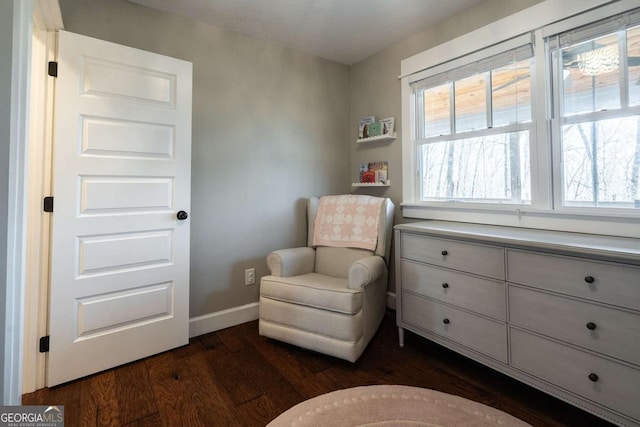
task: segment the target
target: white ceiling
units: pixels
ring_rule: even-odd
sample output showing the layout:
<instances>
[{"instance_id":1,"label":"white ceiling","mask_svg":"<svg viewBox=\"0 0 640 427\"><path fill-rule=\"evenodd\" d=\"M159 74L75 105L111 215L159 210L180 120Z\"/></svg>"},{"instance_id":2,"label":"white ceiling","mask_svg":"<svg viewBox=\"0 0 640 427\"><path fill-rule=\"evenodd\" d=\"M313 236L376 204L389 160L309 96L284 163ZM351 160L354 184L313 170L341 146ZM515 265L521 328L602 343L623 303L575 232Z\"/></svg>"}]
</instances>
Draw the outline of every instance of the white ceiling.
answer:
<instances>
[{"instance_id":1,"label":"white ceiling","mask_svg":"<svg viewBox=\"0 0 640 427\"><path fill-rule=\"evenodd\" d=\"M269 42L279 44L317 56L350 65L366 58L401 40L426 29L484 0L129 0L136 3L186 17Z\"/></svg>"}]
</instances>

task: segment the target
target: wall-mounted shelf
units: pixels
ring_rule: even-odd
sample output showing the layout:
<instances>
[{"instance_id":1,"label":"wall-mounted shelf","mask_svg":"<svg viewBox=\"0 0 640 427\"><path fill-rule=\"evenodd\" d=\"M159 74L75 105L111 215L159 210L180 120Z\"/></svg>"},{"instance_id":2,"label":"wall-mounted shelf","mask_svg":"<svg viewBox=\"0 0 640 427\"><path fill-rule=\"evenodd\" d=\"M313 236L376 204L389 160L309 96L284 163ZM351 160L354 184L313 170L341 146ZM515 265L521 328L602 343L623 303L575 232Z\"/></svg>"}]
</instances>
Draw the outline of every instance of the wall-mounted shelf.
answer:
<instances>
[{"instance_id":1,"label":"wall-mounted shelf","mask_svg":"<svg viewBox=\"0 0 640 427\"><path fill-rule=\"evenodd\" d=\"M355 188L356 187L388 187L392 184L391 183L389 179L386 183L382 183L378 182L374 183L352 183L351 186Z\"/></svg>"},{"instance_id":2,"label":"wall-mounted shelf","mask_svg":"<svg viewBox=\"0 0 640 427\"><path fill-rule=\"evenodd\" d=\"M381 141L392 141L396 139L396 133L391 134L365 138L358 139L355 141L359 144L363 143L367 143Z\"/></svg>"}]
</instances>

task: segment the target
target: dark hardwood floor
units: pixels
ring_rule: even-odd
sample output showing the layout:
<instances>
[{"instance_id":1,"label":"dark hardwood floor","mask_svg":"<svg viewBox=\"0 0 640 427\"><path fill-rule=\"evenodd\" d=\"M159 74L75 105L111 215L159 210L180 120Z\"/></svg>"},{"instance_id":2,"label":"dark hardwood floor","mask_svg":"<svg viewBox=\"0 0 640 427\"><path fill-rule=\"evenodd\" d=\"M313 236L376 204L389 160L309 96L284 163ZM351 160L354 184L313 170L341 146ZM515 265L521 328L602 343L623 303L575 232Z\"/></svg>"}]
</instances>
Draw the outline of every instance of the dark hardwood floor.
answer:
<instances>
[{"instance_id":1,"label":"dark hardwood floor","mask_svg":"<svg viewBox=\"0 0 640 427\"><path fill-rule=\"evenodd\" d=\"M535 426L612 426L600 419L413 334L407 331L404 349L398 346L395 312L389 310L380 329L359 361L354 364L308 351L259 336L256 321L194 338L189 345L60 386L41 390L23 396L23 405L64 405L66 426L262 426L292 406L306 399L335 390L362 385L387 384L401 384L433 389L471 399L507 412Z\"/></svg>"}]
</instances>

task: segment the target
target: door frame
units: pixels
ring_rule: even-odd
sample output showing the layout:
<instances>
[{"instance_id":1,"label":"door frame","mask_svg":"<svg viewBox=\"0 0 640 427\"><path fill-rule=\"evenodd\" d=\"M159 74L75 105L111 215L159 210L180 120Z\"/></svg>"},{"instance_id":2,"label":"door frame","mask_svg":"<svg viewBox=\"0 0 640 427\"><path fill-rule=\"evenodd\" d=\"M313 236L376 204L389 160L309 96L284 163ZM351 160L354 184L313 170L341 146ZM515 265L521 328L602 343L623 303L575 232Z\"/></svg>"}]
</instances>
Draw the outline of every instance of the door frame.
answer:
<instances>
[{"instance_id":1,"label":"door frame","mask_svg":"<svg viewBox=\"0 0 640 427\"><path fill-rule=\"evenodd\" d=\"M42 211L43 196L51 195L52 141L53 102L54 79L47 74L46 63L55 60L56 50L56 32L34 27L32 51L31 85L30 132L27 159L29 170L28 175L27 200L26 251L29 255L26 260L24 333L25 335L23 361L23 394L45 387L46 354L39 352L38 342L40 337L47 335L48 293L49 274L50 214ZM34 22L38 21L37 12L34 9Z\"/></svg>"},{"instance_id":2,"label":"door frame","mask_svg":"<svg viewBox=\"0 0 640 427\"><path fill-rule=\"evenodd\" d=\"M22 323L24 312L24 292L25 226L25 174L27 170L25 155L28 146L29 100L29 72L31 64L32 1L13 0L11 64L11 72L9 134L9 166L7 204L6 257L6 290L2 315L4 315L3 368L3 385L2 396L4 405L20 404L23 334Z\"/></svg>"},{"instance_id":3,"label":"door frame","mask_svg":"<svg viewBox=\"0 0 640 427\"><path fill-rule=\"evenodd\" d=\"M28 49L21 49L20 54L29 71L20 83L25 87L27 97L31 102L26 104L24 124L27 131L20 142L24 153L19 167L24 172L18 176L21 193L22 218L9 225L22 233L17 241L15 253L22 255L22 264L15 263L9 267L22 270L19 280L7 285L14 288L22 298L13 305L19 308L19 313L14 314L14 319L20 319L21 328L15 328L15 337L7 336L7 340L19 341L19 350L10 355L13 361L5 364L5 404L20 405L22 394L34 391L45 386L46 355L38 352L38 340L47 333L49 219L42 213L42 197L49 192L51 181L51 158L50 151L52 140L53 82L51 78L47 78L46 67L47 62L55 59L56 36L55 31L64 27L58 0L35 0L24 3L21 19L28 29L21 34ZM13 377L7 376L6 369L13 370Z\"/></svg>"}]
</instances>

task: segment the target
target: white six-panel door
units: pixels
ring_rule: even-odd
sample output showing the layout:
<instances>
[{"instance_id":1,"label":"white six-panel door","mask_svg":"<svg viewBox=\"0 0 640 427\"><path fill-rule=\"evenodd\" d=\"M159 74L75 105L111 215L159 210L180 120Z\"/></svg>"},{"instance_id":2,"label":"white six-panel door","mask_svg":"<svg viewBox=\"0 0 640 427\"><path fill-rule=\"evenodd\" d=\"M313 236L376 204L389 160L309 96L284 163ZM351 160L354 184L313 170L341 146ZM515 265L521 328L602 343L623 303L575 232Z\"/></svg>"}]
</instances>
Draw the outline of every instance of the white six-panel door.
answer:
<instances>
[{"instance_id":1,"label":"white six-panel door","mask_svg":"<svg viewBox=\"0 0 640 427\"><path fill-rule=\"evenodd\" d=\"M53 184L54 207L53 218L50 297L50 347L47 370L47 385L51 386L183 345L188 342L189 242L189 219L178 220L178 211L190 211L190 165L192 64L184 61L66 32L60 31L58 50L58 76L55 89Z\"/></svg>"}]
</instances>

